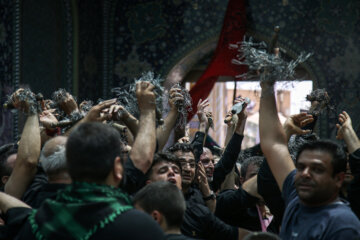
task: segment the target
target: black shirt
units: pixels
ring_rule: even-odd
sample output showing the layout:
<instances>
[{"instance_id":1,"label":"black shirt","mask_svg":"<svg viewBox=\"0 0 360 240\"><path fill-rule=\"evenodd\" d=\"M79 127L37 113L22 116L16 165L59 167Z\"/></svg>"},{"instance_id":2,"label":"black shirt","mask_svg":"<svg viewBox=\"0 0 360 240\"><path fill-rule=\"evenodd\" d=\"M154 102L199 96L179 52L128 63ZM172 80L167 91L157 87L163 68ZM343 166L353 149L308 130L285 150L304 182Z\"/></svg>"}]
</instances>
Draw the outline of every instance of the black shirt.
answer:
<instances>
[{"instance_id":1,"label":"black shirt","mask_svg":"<svg viewBox=\"0 0 360 240\"><path fill-rule=\"evenodd\" d=\"M49 199L55 199L57 194L57 191L63 189L68 185L66 184L56 184L48 183L48 179L46 174L41 166L39 164L37 171L37 172L32 182L24 194L22 198L22 200L33 208L38 208L44 200Z\"/></svg>"},{"instance_id":2,"label":"black shirt","mask_svg":"<svg viewBox=\"0 0 360 240\"><path fill-rule=\"evenodd\" d=\"M217 197L215 215L228 224L239 227L247 229L253 231L261 231L261 224L259 219L258 212L256 206L258 199L252 196L245 191L241 187L237 190L226 190L220 193Z\"/></svg>"},{"instance_id":3,"label":"black shirt","mask_svg":"<svg viewBox=\"0 0 360 240\"><path fill-rule=\"evenodd\" d=\"M192 240L192 238L190 238L181 234L166 234L166 240Z\"/></svg>"},{"instance_id":4,"label":"black shirt","mask_svg":"<svg viewBox=\"0 0 360 240\"><path fill-rule=\"evenodd\" d=\"M350 184L348 188L348 199L347 199L350 203L351 208L357 217L360 219L360 149L357 149L356 151L349 155L349 163L352 175L354 176L354 178Z\"/></svg>"},{"instance_id":5,"label":"black shirt","mask_svg":"<svg viewBox=\"0 0 360 240\"><path fill-rule=\"evenodd\" d=\"M22 200L33 208L39 208L43 201L47 199L55 199L58 191L65 188L68 184L60 184L48 183L48 179L44 171L40 165L32 182L24 194ZM125 171L124 178L122 182L121 187L126 193L132 194L144 186L146 179L144 173L135 167L131 159L129 158L124 164Z\"/></svg>"},{"instance_id":6,"label":"black shirt","mask_svg":"<svg viewBox=\"0 0 360 240\"><path fill-rule=\"evenodd\" d=\"M165 239L164 233L156 222L148 215L144 213L134 209L132 209L118 216L113 222L109 223L103 228L100 228L88 239L93 240L98 240L124 239L141 240L147 239L152 240L158 240ZM8 219L13 219L12 225L16 225L17 230L22 224L21 230L18 233L14 240L34 240L36 239L32 232L30 224L26 219L29 214L31 210L26 208L13 208L8 211L5 217L5 221ZM17 219L17 222L14 222L14 219Z\"/></svg>"},{"instance_id":7,"label":"black shirt","mask_svg":"<svg viewBox=\"0 0 360 240\"><path fill-rule=\"evenodd\" d=\"M265 158L262 164L259 169L257 181L258 186L258 192L263 198L270 211L274 217L271 223L272 228L271 232L279 233L279 230L285 209L285 204L281 194L280 190L274 177L271 171L266 159ZM269 232L269 227L268 230Z\"/></svg>"},{"instance_id":8,"label":"black shirt","mask_svg":"<svg viewBox=\"0 0 360 240\"><path fill-rule=\"evenodd\" d=\"M232 170L236 162L241 149L241 144L244 136L236 133L235 132L226 147L224 153L219 161L215 166L214 171L213 180L210 184L211 188L215 192L218 190L225 179L227 174L229 174Z\"/></svg>"},{"instance_id":9,"label":"black shirt","mask_svg":"<svg viewBox=\"0 0 360 240\"><path fill-rule=\"evenodd\" d=\"M186 205L186 210L184 216L183 222L181 228L182 233L187 236L194 238L201 239L237 239L238 233L238 229L232 226L226 224L214 215L205 204L205 203L199 190L194 187L190 187L188 191L185 195Z\"/></svg>"},{"instance_id":10,"label":"black shirt","mask_svg":"<svg viewBox=\"0 0 360 240\"><path fill-rule=\"evenodd\" d=\"M210 239L219 240L217 239L226 240L234 240L238 238L238 229L225 223L218 218L210 211L208 207L195 202L186 201L186 210L184 216L183 223L181 229L182 233L187 236L198 239Z\"/></svg>"}]
</instances>

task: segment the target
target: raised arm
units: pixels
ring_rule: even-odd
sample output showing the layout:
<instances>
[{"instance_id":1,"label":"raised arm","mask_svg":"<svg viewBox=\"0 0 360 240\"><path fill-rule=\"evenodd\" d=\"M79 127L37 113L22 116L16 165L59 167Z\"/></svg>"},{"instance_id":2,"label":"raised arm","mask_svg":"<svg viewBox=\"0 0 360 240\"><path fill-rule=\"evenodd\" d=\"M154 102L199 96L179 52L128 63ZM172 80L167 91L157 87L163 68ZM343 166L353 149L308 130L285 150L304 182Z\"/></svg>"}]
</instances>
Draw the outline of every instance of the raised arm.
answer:
<instances>
[{"instance_id":1,"label":"raised arm","mask_svg":"<svg viewBox=\"0 0 360 240\"><path fill-rule=\"evenodd\" d=\"M281 191L282 189L284 180L285 180L289 173L295 169L295 167L288 150L286 135L278 117L274 92L274 86L263 82L261 84L262 90L260 104L259 129L260 127L260 142L261 148L267 160L271 170L276 180Z\"/></svg>"},{"instance_id":2,"label":"raised arm","mask_svg":"<svg viewBox=\"0 0 360 240\"><path fill-rule=\"evenodd\" d=\"M35 99L35 95L28 89L23 89L19 88L12 96L12 100L15 107L28 115L21 137L17 156L14 168L9 179L5 185L5 192L15 197L20 199L33 179L36 173L38 161L40 154L41 142L40 135L38 111L37 101Z\"/></svg>"},{"instance_id":3,"label":"raised arm","mask_svg":"<svg viewBox=\"0 0 360 240\"><path fill-rule=\"evenodd\" d=\"M139 126L139 120L137 119L131 114L122 106L118 105L118 109L117 114L114 115L116 120L123 122L129 129L132 135L133 135L134 138L137 134Z\"/></svg>"},{"instance_id":4,"label":"raised arm","mask_svg":"<svg viewBox=\"0 0 360 240\"><path fill-rule=\"evenodd\" d=\"M206 114L206 109L209 105L208 99L202 101L202 99L200 99L197 106L197 114L199 121L199 132L202 132L206 134L206 132L208 125L208 120ZM205 139L204 140L205 142Z\"/></svg>"},{"instance_id":5,"label":"raised arm","mask_svg":"<svg viewBox=\"0 0 360 240\"><path fill-rule=\"evenodd\" d=\"M236 115L238 119L235 129L235 132L228 143L222 156L219 162L215 166L214 175L212 185L212 190L217 191L225 179L226 175L230 173L234 167L241 149L241 146L243 138L243 134L246 121L247 117L246 108L246 104L245 102L242 111ZM240 98L235 101L235 103L246 101L242 98Z\"/></svg>"},{"instance_id":6,"label":"raised arm","mask_svg":"<svg viewBox=\"0 0 360 240\"><path fill-rule=\"evenodd\" d=\"M208 123L208 119L207 119L205 110L208 105L209 105L208 100L203 101L200 99L197 106L197 114L199 121L199 129L197 133L196 131L195 137L191 144L194 150L194 153L196 162L200 161L200 157L203 152L203 147L205 142L206 134L206 130Z\"/></svg>"},{"instance_id":7,"label":"raised arm","mask_svg":"<svg viewBox=\"0 0 360 240\"><path fill-rule=\"evenodd\" d=\"M161 151L167 142L170 135L171 131L175 125L178 115L178 111L176 105L176 103L181 102L183 102L184 99L181 93L180 94L181 89L177 88L171 88L170 91L169 96L169 100L170 110L168 114L164 120L164 122L163 126L159 126L157 129L157 138L159 151Z\"/></svg>"},{"instance_id":8,"label":"raised arm","mask_svg":"<svg viewBox=\"0 0 360 240\"><path fill-rule=\"evenodd\" d=\"M5 186L5 192L19 199L20 199L33 179L36 173L37 169L38 160L40 155L41 145L40 133L39 124L39 120L38 115L34 113L29 113L28 110L28 115L21 137L17 157L13 171L10 177ZM27 105L28 103L22 103ZM30 108L27 106L26 109Z\"/></svg>"},{"instance_id":9,"label":"raised arm","mask_svg":"<svg viewBox=\"0 0 360 240\"><path fill-rule=\"evenodd\" d=\"M138 82L136 85L136 95L138 100L138 104L140 112L139 129L130 153L130 157L134 164L134 166L144 173L146 173L150 167L153 160L153 156L155 152L156 144L156 137L155 114L155 95L153 92L154 87L151 83L147 82Z\"/></svg>"},{"instance_id":10,"label":"raised arm","mask_svg":"<svg viewBox=\"0 0 360 240\"><path fill-rule=\"evenodd\" d=\"M109 99L111 100L106 100L92 107L85 117L79 121L73 126L63 135L68 136L69 136L73 129L74 129L82 123L89 122L101 122L105 120L113 118L112 117L112 115L108 113L103 113L104 110L109 108L116 103L116 99Z\"/></svg>"},{"instance_id":11,"label":"raised arm","mask_svg":"<svg viewBox=\"0 0 360 240\"><path fill-rule=\"evenodd\" d=\"M335 124L338 129L338 130L336 138L339 139L343 139L347 145L348 151L351 154L360 148L360 141L353 128L351 119L347 112L343 111L343 112L339 114L339 120L340 124Z\"/></svg>"}]
</instances>

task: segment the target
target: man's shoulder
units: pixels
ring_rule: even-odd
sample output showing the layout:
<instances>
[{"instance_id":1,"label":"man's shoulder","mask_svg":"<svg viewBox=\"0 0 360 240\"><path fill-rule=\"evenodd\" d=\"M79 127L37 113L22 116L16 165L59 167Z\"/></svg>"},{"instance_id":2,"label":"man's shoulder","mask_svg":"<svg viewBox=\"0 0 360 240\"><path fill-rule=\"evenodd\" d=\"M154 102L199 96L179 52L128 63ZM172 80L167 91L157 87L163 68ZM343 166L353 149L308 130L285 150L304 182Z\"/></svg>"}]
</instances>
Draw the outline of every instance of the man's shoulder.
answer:
<instances>
[{"instance_id":1,"label":"man's shoulder","mask_svg":"<svg viewBox=\"0 0 360 240\"><path fill-rule=\"evenodd\" d=\"M349 206L349 204L345 201L338 201L338 202L328 205L330 206L325 210L329 212L325 215L328 215L335 225L345 225L350 224L348 225L356 226L360 231L360 222Z\"/></svg>"},{"instance_id":2,"label":"man's shoulder","mask_svg":"<svg viewBox=\"0 0 360 240\"><path fill-rule=\"evenodd\" d=\"M132 240L152 239L156 240L160 239L164 239L164 233L160 227L149 215L145 213L135 209L131 209L121 214L110 224L106 227L97 232L91 239L95 240L96 239L113 239L117 238L122 239L134 239Z\"/></svg>"}]
</instances>

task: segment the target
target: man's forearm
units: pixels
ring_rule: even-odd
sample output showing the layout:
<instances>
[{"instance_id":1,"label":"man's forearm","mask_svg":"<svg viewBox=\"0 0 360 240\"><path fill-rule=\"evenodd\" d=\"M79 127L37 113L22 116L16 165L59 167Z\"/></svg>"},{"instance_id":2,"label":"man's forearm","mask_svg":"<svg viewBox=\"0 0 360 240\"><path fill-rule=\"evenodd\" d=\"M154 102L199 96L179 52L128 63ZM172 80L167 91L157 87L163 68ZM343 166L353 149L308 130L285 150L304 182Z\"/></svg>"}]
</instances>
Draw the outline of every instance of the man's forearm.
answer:
<instances>
[{"instance_id":1,"label":"man's forearm","mask_svg":"<svg viewBox=\"0 0 360 240\"><path fill-rule=\"evenodd\" d=\"M348 150L348 151L350 154L354 152L358 149L360 148L360 143L359 139L356 134L353 128L345 128L343 134L343 138L347 146Z\"/></svg>"},{"instance_id":2,"label":"man's forearm","mask_svg":"<svg viewBox=\"0 0 360 240\"><path fill-rule=\"evenodd\" d=\"M274 90L274 86L262 86L262 90L260 103L260 107L259 114L260 142L261 148L264 154L268 161L271 170L277 182L280 189L282 189L283 183L287 176L295 167L288 150L287 142L284 130L280 122L278 115L275 98Z\"/></svg>"},{"instance_id":3,"label":"man's forearm","mask_svg":"<svg viewBox=\"0 0 360 240\"><path fill-rule=\"evenodd\" d=\"M139 129L139 121L133 116L131 115L127 118L123 119L124 124L128 127L134 137L136 137L137 134Z\"/></svg>"},{"instance_id":4,"label":"man's forearm","mask_svg":"<svg viewBox=\"0 0 360 240\"><path fill-rule=\"evenodd\" d=\"M162 150L165 145L176 122L178 116L178 112L177 109L171 109L169 113L165 119L164 122L163 126L159 126L156 131L157 133L157 138L159 149L160 150Z\"/></svg>"},{"instance_id":5,"label":"man's forearm","mask_svg":"<svg viewBox=\"0 0 360 240\"><path fill-rule=\"evenodd\" d=\"M226 176L233 168L234 167L241 149L241 144L243 139L243 135L240 135L236 133L234 133L223 154L221 158L217 164L216 163L214 173L212 185L214 191L218 190L225 179Z\"/></svg>"},{"instance_id":6,"label":"man's forearm","mask_svg":"<svg viewBox=\"0 0 360 240\"><path fill-rule=\"evenodd\" d=\"M18 153L15 165L12 173L8 181L5 186L5 192L11 195L20 199L36 173L38 161L40 153L41 143L39 124L38 119L38 114L28 116L22 133L19 145Z\"/></svg>"},{"instance_id":7,"label":"man's forearm","mask_svg":"<svg viewBox=\"0 0 360 240\"><path fill-rule=\"evenodd\" d=\"M130 153L130 157L136 167L144 173L146 173L150 167L152 163L153 158L156 146L156 140L155 117L155 110L153 109L151 110L147 110L141 112L139 124L139 130L134 142L132 149Z\"/></svg>"},{"instance_id":8,"label":"man's forearm","mask_svg":"<svg viewBox=\"0 0 360 240\"><path fill-rule=\"evenodd\" d=\"M275 97L274 92L274 86L267 86L262 89L260 104L260 108L259 112L261 116L259 118L259 123L261 144L262 148L264 144L266 147L268 143L272 143L276 141L283 144L286 144L286 136L279 119L277 110Z\"/></svg>"},{"instance_id":9,"label":"man's forearm","mask_svg":"<svg viewBox=\"0 0 360 240\"><path fill-rule=\"evenodd\" d=\"M12 208L19 207L31 208L31 207L16 198L9 195L5 193L1 192L0 193L0 207L1 213L5 214L8 210Z\"/></svg>"}]
</instances>

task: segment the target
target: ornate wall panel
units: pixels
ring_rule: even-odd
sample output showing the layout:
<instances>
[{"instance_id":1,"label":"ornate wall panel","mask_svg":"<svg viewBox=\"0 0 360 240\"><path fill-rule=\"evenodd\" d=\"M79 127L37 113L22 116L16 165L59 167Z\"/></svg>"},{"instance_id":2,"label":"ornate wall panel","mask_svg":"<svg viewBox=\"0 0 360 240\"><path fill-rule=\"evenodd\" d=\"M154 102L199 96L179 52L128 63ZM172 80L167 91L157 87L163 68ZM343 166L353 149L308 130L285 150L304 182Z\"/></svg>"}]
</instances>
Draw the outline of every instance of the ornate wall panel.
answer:
<instances>
[{"instance_id":1,"label":"ornate wall panel","mask_svg":"<svg viewBox=\"0 0 360 240\"><path fill-rule=\"evenodd\" d=\"M78 94L79 100L85 99L96 100L101 97L103 93L102 88L102 65L103 39L102 34L103 30L102 26L103 22L103 4L107 1L89 0L80 0L78 4L79 34L79 85Z\"/></svg>"},{"instance_id":2,"label":"ornate wall panel","mask_svg":"<svg viewBox=\"0 0 360 240\"><path fill-rule=\"evenodd\" d=\"M0 103L4 102L9 94L13 91L13 43L14 31L13 26L14 18L14 10L13 5L10 1L4 0L0 0L0 67ZM4 111L2 104L1 104L0 109L0 145L13 141L13 118L11 113L7 111Z\"/></svg>"},{"instance_id":3,"label":"ornate wall panel","mask_svg":"<svg viewBox=\"0 0 360 240\"><path fill-rule=\"evenodd\" d=\"M122 86L140 75L144 71L152 70L165 77L173 66L188 53L192 51L211 38L216 37L221 27L224 13L226 9L227 1L214 0L208 1L179 0L165 1L151 1L138 0L134 1L118 1L116 8L114 29L114 86Z\"/></svg>"}]
</instances>

